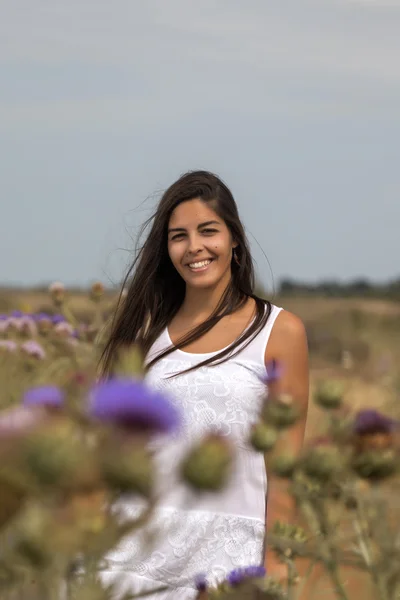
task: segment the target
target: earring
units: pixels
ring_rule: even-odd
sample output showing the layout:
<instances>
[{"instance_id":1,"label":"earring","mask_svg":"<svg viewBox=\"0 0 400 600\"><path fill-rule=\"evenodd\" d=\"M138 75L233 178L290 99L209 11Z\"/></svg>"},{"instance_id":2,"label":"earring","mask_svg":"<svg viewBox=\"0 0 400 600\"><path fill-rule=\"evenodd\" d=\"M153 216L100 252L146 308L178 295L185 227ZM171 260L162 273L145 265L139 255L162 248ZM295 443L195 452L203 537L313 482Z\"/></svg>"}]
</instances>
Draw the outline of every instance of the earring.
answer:
<instances>
[{"instance_id":1,"label":"earring","mask_svg":"<svg viewBox=\"0 0 400 600\"><path fill-rule=\"evenodd\" d=\"M234 248L233 251L233 258L237 265L240 266L240 262L237 254L236 248Z\"/></svg>"}]
</instances>

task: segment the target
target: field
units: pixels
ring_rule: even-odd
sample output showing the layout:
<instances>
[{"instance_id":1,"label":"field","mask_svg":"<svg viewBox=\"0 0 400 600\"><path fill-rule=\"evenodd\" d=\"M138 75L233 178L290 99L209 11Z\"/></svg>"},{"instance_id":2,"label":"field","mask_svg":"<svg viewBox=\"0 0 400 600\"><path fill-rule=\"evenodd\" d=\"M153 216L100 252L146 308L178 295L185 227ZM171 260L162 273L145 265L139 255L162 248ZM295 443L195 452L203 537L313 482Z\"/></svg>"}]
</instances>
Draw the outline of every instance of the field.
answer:
<instances>
[{"instance_id":1,"label":"field","mask_svg":"<svg viewBox=\"0 0 400 600\"><path fill-rule=\"evenodd\" d=\"M400 416L398 407L400 346L399 342L400 326L400 303L388 302L381 300L346 298L290 297L274 298L274 303L293 312L302 318L307 328L309 340L311 373L311 396L317 383L324 379L334 379L343 381L345 385L345 403L353 411L363 408L376 408L396 418ZM54 312L48 293L35 291L1 290L0 295L0 313L18 309L28 312ZM303 600L323 599L328 600L334 597L329 590L330 585L322 574L316 571L302 595ZM93 309L85 292L69 293L68 306L79 321L89 323L92 317ZM363 578L350 571L344 574L348 590L359 595L366 600L373 600L370 587ZM310 403L307 428L307 441L324 433L321 428L322 412L315 404ZM116 298L110 293L104 296L101 304L103 316L110 314Z\"/></svg>"},{"instance_id":2,"label":"field","mask_svg":"<svg viewBox=\"0 0 400 600\"><path fill-rule=\"evenodd\" d=\"M390 411L397 396L397 380L400 355L400 303L370 299L344 298L320 298L311 296L302 298L290 297L274 298L273 302L300 316L306 325L309 338L311 374L311 392L316 381L325 377L333 377L345 380L348 397L354 410L361 406L388 407ZM28 311L36 312L54 310L47 292L8 290L0 290L0 312L17 308ZM90 321L92 310L86 292L74 292L69 295L68 305L79 320ZM314 435L318 427L319 415L317 410L313 405L310 410L308 422L308 435ZM113 305L115 296L109 292L104 301L104 309L106 313Z\"/></svg>"}]
</instances>

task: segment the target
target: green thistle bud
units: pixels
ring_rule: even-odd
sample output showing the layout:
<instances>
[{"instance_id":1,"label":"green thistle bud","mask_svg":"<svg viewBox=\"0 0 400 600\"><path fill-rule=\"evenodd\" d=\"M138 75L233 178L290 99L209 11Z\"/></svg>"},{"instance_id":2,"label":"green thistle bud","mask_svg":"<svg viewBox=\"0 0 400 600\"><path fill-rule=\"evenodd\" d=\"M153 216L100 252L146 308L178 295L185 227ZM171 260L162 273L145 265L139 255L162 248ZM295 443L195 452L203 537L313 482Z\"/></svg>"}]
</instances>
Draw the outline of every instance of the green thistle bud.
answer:
<instances>
[{"instance_id":1,"label":"green thistle bud","mask_svg":"<svg viewBox=\"0 0 400 600\"><path fill-rule=\"evenodd\" d=\"M319 384L314 394L314 402L323 408L328 409L337 409L342 405L344 392L344 388L342 383L338 381L324 381Z\"/></svg>"},{"instance_id":2,"label":"green thistle bud","mask_svg":"<svg viewBox=\"0 0 400 600\"><path fill-rule=\"evenodd\" d=\"M277 430L269 426L262 422L259 422L252 427L250 441L254 449L260 452L269 452L274 446L278 438L278 434Z\"/></svg>"},{"instance_id":3,"label":"green thistle bud","mask_svg":"<svg viewBox=\"0 0 400 600\"><path fill-rule=\"evenodd\" d=\"M302 461L302 465L306 474L311 477L320 481L325 482L333 478L336 474L340 472L343 466L343 459L338 448L331 446L321 446L312 448L306 453Z\"/></svg>"},{"instance_id":4,"label":"green thistle bud","mask_svg":"<svg viewBox=\"0 0 400 600\"><path fill-rule=\"evenodd\" d=\"M194 488L202 490L217 491L223 488L226 483L229 476L233 458L231 448L225 438L215 434L210 434L189 452L182 465L182 475L184 480Z\"/></svg>"},{"instance_id":5,"label":"green thistle bud","mask_svg":"<svg viewBox=\"0 0 400 600\"><path fill-rule=\"evenodd\" d=\"M281 455L272 457L271 461L268 464L272 472L279 477L284 478L291 478L297 466L297 461L295 457L286 453Z\"/></svg>"},{"instance_id":6,"label":"green thistle bud","mask_svg":"<svg viewBox=\"0 0 400 600\"><path fill-rule=\"evenodd\" d=\"M117 446L109 446L104 454L102 458L101 465L104 478L107 484L119 492L128 493L136 493L147 498L150 497L153 490L154 480L154 470L152 458L150 452L143 446L132 442L128 442Z\"/></svg>"},{"instance_id":7,"label":"green thistle bud","mask_svg":"<svg viewBox=\"0 0 400 600\"><path fill-rule=\"evenodd\" d=\"M300 413L298 406L294 402L292 396L285 394L280 395L280 396L267 399L264 405L262 413L262 417L265 423L279 429L287 428L291 426L298 420Z\"/></svg>"},{"instance_id":8,"label":"green thistle bud","mask_svg":"<svg viewBox=\"0 0 400 600\"><path fill-rule=\"evenodd\" d=\"M375 480L383 479L392 475L398 470L398 458L394 450L388 449L384 451L369 450L353 456L352 467L360 478Z\"/></svg>"},{"instance_id":9,"label":"green thistle bud","mask_svg":"<svg viewBox=\"0 0 400 600\"><path fill-rule=\"evenodd\" d=\"M76 480L77 474L82 471L87 456L85 449L76 436L76 431L70 422L55 419L27 436L22 445L22 459L40 485L71 486Z\"/></svg>"}]
</instances>

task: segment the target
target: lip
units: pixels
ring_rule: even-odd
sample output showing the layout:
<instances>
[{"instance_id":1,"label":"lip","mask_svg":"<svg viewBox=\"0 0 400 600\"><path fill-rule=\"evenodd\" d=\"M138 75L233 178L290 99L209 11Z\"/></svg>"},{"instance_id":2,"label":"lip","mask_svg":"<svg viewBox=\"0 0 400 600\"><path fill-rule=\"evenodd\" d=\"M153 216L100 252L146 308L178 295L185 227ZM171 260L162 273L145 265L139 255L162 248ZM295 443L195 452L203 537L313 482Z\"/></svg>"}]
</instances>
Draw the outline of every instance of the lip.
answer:
<instances>
[{"instance_id":1,"label":"lip","mask_svg":"<svg viewBox=\"0 0 400 600\"><path fill-rule=\"evenodd\" d=\"M188 265L192 263L187 263L185 266L193 273L198 273L206 271L210 266L215 259L208 257L209 258L204 258L200 260L192 261L190 262L202 262L206 260L210 260L210 263L202 267L195 269L193 269Z\"/></svg>"}]
</instances>

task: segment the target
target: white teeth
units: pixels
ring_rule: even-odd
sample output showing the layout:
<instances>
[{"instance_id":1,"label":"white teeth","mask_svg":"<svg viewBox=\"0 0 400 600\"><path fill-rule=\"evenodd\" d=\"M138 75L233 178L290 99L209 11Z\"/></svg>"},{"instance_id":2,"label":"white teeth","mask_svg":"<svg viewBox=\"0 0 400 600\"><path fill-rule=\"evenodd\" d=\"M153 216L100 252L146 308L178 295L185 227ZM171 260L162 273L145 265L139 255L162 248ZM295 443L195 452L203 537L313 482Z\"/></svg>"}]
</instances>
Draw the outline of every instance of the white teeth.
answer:
<instances>
[{"instance_id":1,"label":"white teeth","mask_svg":"<svg viewBox=\"0 0 400 600\"><path fill-rule=\"evenodd\" d=\"M190 262L189 267L194 269L199 268L206 266L211 263L211 261L210 259L199 262L191 263Z\"/></svg>"}]
</instances>

